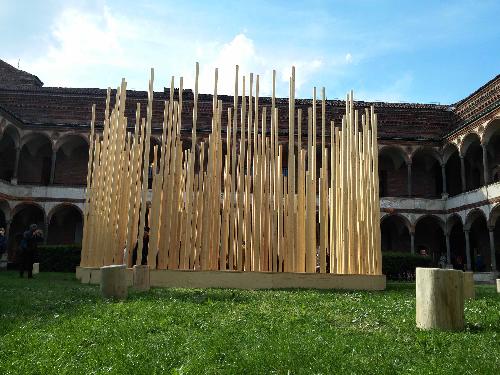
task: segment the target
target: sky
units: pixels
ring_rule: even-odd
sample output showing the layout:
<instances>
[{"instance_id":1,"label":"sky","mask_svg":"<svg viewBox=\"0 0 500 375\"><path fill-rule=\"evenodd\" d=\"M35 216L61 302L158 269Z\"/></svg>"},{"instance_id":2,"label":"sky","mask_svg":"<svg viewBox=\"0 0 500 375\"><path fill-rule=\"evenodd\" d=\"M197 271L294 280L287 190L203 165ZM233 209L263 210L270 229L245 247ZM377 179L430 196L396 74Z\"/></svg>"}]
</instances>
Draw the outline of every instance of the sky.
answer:
<instances>
[{"instance_id":1,"label":"sky","mask_svg":"<svg viewBox=\"0 0 500 375\"><path fill-rule=\"evenodd\" d=\"M252 72L259 75L261 96L270 95L272 86L272 69L277 71L277 96L288 96L291 67L296 67L296 97L311 98L313 87L325 87L328 99L342 98L353 88L356 99L375 101L410 102L451 104L467 96L500 72L500 1L391 1L387 0L315 1L213 1L69 0L21 1L0 0L0 58L21 69L37 75L47 86L70 87L117 87L124 76L130 89L143 90L147 88L151 66L155 68L155 91L170 86L170 77L184 77L184 88L194 88L195 61L200 63L200 93L213 93L214 69L219 68L218 93L233 94L235 65L240 65L240 76Z\"/></svg>"}]
</instances>

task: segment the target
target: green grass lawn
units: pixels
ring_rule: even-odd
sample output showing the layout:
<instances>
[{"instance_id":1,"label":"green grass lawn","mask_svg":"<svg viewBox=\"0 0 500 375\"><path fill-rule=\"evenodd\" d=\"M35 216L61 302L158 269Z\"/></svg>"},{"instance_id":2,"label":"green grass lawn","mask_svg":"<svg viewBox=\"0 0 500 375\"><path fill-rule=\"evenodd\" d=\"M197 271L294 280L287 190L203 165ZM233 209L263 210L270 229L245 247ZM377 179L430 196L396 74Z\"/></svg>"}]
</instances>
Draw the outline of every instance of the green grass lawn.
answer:
<instances>
[{"instance_id":1,"label":"green grass lawn","mask_svg":"<svg viewBox=\"0 0 500 375\"><path fill-rule=\"evenodd\" d=\"M33 280L21 279L14 272L1 272L0 277L0 374L138 374L177 374L198 373L221 374L397 374L500 374L500 298L492 286L476 287L477 299L465 303L466 330L460 333L422 332L415 328L415 285L408 283L390 283L386 292L361 292L277 290L263 291L172 289L153 289L147 293L131 293L125 303L101 300L98 286L80 285L71 274L43 273Z\"/></svg>"}]
</instances>

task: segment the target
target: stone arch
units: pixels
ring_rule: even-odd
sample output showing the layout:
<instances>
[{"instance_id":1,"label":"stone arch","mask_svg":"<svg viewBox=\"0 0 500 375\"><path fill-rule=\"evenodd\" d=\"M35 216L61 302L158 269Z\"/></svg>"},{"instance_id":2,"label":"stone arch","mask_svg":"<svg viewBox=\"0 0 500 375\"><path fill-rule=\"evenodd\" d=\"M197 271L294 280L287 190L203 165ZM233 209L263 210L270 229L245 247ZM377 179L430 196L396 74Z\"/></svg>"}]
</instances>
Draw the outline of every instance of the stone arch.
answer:
<instances>
[{"instance_id":1,"label":"stone arch","mask_svg":"<svg viewBox=\"0 0 500 375\"><path fill-rule=\"evenodd\" d=\"M12 211L12 218L9 235L8 254L9 260L13 260L16 251L22 238L23 233L28 229L30 224L37 224L39 228L45 232L46 223L46 217L44 209L38 204L34 202L22 202L15 206ZM46 233L43 234L46 236Z\"/></svg>"},{"instance_id":2,"label":"stone arch","mask_svg":"<svg viewBox=\"0 0 500 375\"><path fill-rule=\"evenodd\" d=\"M379 151L379 188L380 196L392 196L396 197L407 196L407 187L408 177L406 165L410 162L405 152L399 146L389 145L385 145Z\"/></svg>"},{"instance_id":3,"label":"stone arch","mask_svg":"<svg viewBox=\"0 0 500 375\"><path fill-rule=\"evenodd\" d=\"M15 147L19 147L21 138L19 130L14 126L12 125L7 125L3 130L0 139L7 135L8 135L12 138L15 143Z\"/></svg>"},{"instance_id":4,"label":"stone arch","mask_svg":"<svg viewBox=\"0 0 500 375\"><path fill-rule=\"evenodd\" d=\"M477 141L481 144L481 138L480 134L474 131L472 131L467 134L464 137L461 141L459 147L459 151L461 156L464 156L471 144Z\"/></svg>"},{"instance_id":5,"label":"stone arch","mask_svg":"<svg viewBox=\"0 0 500 375\"><path fill-rule=\"evenodd\" d=\"M63 203L56 206L49 212L47 222L48 220L48 225L47 244L70 244L81 243L83 232L83 214L80 208L73 204Z\"/></svg>"},{"instance_id":6,"label":"stone arch","mask_svg":"<svg viewBox=\"0 0 500 375\"><path fill-rule=\"evenodd\" d=\"M490 140L493 135L500 130L500 117L495 117L487 122L486 126L481 139L482 143L487 144Z\"/></svg>"},{"instance_id":7,"label":"stone arch","mask_svg":"<svg viewBox=\"0 0 500 375\"><path fill-rule=\"evenodd\" d=\"M416 251L420 253L423 250L432 257L434 265L437 265L441 256L446 253L446 245L444 231L444 223L442 219L435 215L429 214L418 217L415 223L415 243Z\"/></svg>"},{"instance_id":8,"label":"stone arch","mask_svg":"<svg viewBox=\"0 0 500 375\"><path fill-rule=\"evenodd\" d=\"M464 159L466 186L466 191L477 189L484 184L483 153L479 135L476 133L469 133L463 140L461 148L461 154Z\"/></svg>"},{"instance_id":9,"label":"stone arch","mask_svg":"<svg viewBox=\"0 0 500 375\"><path fill-rule=\"evenodd\" d=\"M487 226L487 219L485 213L480 208L475 208L468 212L465 222L464 229L469 230L471 257L472 269L476 272L482 272L490 270L491 258L489 232Z\"/></svg>"},{"instance_id":10,"label":"stone arch","mask_svg":"<svg viewBox=\"0 0 500 375\"><path fill-rule=\"evenodd\" d=\"M486 221L486 215L483 210L479 208L475 208L470 210L467 214L464 222L464 226L465 228L470 230L470 228L472 224L477 218L481 217L485 219Z\"/></svg>"},{"instance_id":11,"label":"stone arch","mask_svg":"<svg viewBox=\"0 0 500 375\"><path fill-rule=\"evenodd\" d=\"M10 207L9 202L3 199L0 199L0 228L6 228L7 224L7 222L10 218L11 213L10 212Z\"/></svg>"},{"instance_id":12,"label":"stone arch","mask_svg":"<svg viewBox=\"0 0 500 375\"><path fill-rule=\"evenodd\" d=\"M500 269L500 218L499 220L500 214L500 203L497 203L492 209L490 213L488 225L493 231L494 249L496 256L496 270Z\"/></svg>"},{"instance_id":13,"label":"stone arch","mask_svg":"<svg viewBox=\"0 0 500 375\"><path fill-rule=\"evenodd\" d=\"M445 229L445 221L440 217L436 215L432 214L423 214L419 216L418 216L415 221L414 224L415 228L417 226L419 222L427 218L431 218L437 222L440 228L444 231Z\"/></svg>"},{"instance_id":14,"label":"stone arch","mask_svg":"<svg viewBox=\"0 0 500 375\"><path fill-rule=\"evenodd\" d=\"M443 192L441 165L442 160L440 155L435 149L428 147L420 147L411 155L412 164L411 168L412 178L412 195L417 197L430 198L435 198L440 197Z\"/></svg>"},{"instance_id":15,"label":"stone arch","mask_svg":"<svg viewBox=\"0 0 500 375\"><path fill-rule=\"evenodd\" d=\"M408 219L402 215L398 214L388 214L381 218L380 222L381 238L381 246L383 251L411 252L411 239L410 235L411 225Z\"/></svg>"},{"instance_id":16,"label":"stone arch","mask_svg":"<svg viewBox=\"0 0 500 375\"><path fill-rule=\"evenodd\" d=\"M446 232L450 233L449 232L449 231L454 224L459 223L463 226L463 222L461 217L458 213L454 213L450 215L449 215L446 220Z\"/></svg>"},{"instance_id":17,"label":"stone arch","mask_svg":"<svg viewBox=\"0 0 500 375\"><path fill-rule=\"evenodd\" d=\"M47 185L50 183L50 179L52 160L52 143L49 137L43 133L30 133L22 139L18 171L18 180L20 184L24 183L28 184Z\"/></svg>"},{"instance_id":18,"label":"stone arch","mask_svg":"<svg viewBox=\"0 0 500 375\"><path fill-rule=\"evenodd\" d=\"M4 130L0 138L0 179L7 181L10 181L14 176L15 165L17 149L18 149L20 141L19 131L13 126L8 125Z\"/></svg>"},{"instance_id":19,"label":"stone arch","mask_svg":"<svg viewBox=\"0 0 500 375\"><path fill-rule=\"evenodd\" d=\"M461 172L461 165L459 148L453 143L448 143L443 150L443 161L445 164L446 186L446 192L451 196L459 195L462 191Z\"/></svg>"},{"instance_id":20,"label":"stone arch","mask_svg":"<svg viewBox=\"0 0 500 375\"><path fill-rule=\"evenodd\" d=\"M68 134L59 139L55 146L56 156L54 175L54 179L53 183L59 185L85 185L86 181L88 162L89 144L87 139L80 134Z\"/></svg>"},{"instance_id":21,"label":"stone arch","mask_svg":"<svg viewBox=\"0 0 500 375\"><path fill-rule=\"evenodd\" d=\"M495 226L500 216L500 203L497 203L497 204L493 206L490 212L488 220L488 226L493 227Z\"/></svg>"},{"instance_id":22,"label":"stone arch","mask_svg":"<svg viewBox=\"0 0 500 375\"><path fill-rule=\"evenodd\" d=\"M446 225L446 233L449 237L450 249L450 260L455 269L466 270L466 249L465 236L463 224L462 219L457 213L451 215L447 218Z\"/></svg>"},{"instance_id":23,"label":"stone arch","mask_svg":"<svg viewBox=\"0 0 500 375\"><path fill-rule=\"evenodd\" d=\"M58 139L54 145L54 151L58 151L59 149L70 141L74 139L79 139L87 144L87 147L89 147L89 140L84 134L80 133L67 133L69 134L65 134L58 138Z\"/></svg>"},{"instance_id":24,"label":"stone arch","mask_svg":"<svg viewBox=\"0 0 500 375\"><path fill-rule=\"evenodd\" d=\"M495 118L488 123L485 131L483 135L483 144L486 149L487 153L487 168L489 179L486 183L493 182L500 182L500 118Z\"/></svg>"}]
</instances>

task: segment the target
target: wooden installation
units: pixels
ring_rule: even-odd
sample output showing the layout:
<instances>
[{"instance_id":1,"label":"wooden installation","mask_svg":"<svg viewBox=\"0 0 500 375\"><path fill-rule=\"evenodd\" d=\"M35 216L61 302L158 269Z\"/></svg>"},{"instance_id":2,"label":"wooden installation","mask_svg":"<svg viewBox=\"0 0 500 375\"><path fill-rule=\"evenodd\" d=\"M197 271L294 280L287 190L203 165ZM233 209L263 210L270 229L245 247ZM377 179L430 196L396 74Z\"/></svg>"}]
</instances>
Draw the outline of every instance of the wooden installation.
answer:
<instances>
[{"instance_id":1,"label":"wooden installation","mask_svg":"<svg viewBox=\"0 0 500 375\"><path fill-rule=\"evenodd\" d=\"M232 106L224 108L217 95L218 73L216 69L212 108L212 129L207 138L200 138L197 133L198 109L198 64L196 64L194 99L192 106L192 139L190 148L184 148L181 139L183 103L183 81L181 77L178 97L174 97L174 77L170 84L170 98L165 101L161 144L153 149L154 159L150 160L154 74L151 70L147 108L137 106L135 119L125 118L126 81L117 89L113 107L109 88L101 135L95 129L95 105L92 112L88 177L85 204L81 268L93 268L122 263L132 268L133 257L138 265L142 260L144 227L149 226L148 266L153 270L240 271L337 274L342 275L381 275L377 143L377 116L373 109L355 110L352 91L347 97L342 123L335 124L326 118L326 93L323 87L320 101L314 88L311 107L296 109L295 90L295 68L291 72L287 131L278 125L280 117L275 102L275 71L273 75L271 107L261 106L259 102L259 76L242 77L241 87L238 65L235 72L234 101ZM135 120L134 132L127 132L127 125ZM289 142L280 143L280 137L286 134Z\"/></svg>"}]
</instances>

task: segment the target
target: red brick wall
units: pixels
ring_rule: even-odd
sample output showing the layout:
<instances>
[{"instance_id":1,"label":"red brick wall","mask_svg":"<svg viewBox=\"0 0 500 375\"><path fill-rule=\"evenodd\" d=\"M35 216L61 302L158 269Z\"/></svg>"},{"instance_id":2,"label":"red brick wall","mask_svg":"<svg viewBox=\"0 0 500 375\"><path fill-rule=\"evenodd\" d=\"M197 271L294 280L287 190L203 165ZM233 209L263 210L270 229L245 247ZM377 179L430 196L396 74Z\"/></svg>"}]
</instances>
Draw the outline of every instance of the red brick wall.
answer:
<instances>
[{"instance_id":1,"label":"red brick wall","mask_svg":"<svg viewBox=\"0 0 500 375\"><path fill-rule=\"evenodd\" d=\"M21 152L19 163L18 179L19 183L36 184L46 185L49 181L50 173L51 155L50 146L47 145L37 152L34 156L29 153L25 146Z\"/></svg>"},{"instance_id":2,"label":"red brick wall","mask_svg":"<svg viewBox=\"0 0 500 375\"><path fill-rule=\"evenodd\" d=\"M82 146L75 149L70 155L67 155L60 149L57 154L54 178L54 184L67 185L85 185L86 181L88 162L88 149L86 146Z\"/></svg>"}]
</instances>

